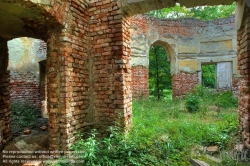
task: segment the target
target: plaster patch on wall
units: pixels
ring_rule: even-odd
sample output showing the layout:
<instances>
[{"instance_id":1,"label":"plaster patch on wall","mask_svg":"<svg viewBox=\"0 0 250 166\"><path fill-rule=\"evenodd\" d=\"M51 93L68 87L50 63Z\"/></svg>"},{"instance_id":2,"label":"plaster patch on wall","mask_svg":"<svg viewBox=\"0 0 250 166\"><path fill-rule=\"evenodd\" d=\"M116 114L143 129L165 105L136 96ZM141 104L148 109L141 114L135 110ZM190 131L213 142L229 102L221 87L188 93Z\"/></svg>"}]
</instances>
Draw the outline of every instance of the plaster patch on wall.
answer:
<instances>
[{"instance_id":1,"label":"plaster patch on wall","mask_svg":"<svg viewBox=\"0 0 250 166\"><path fill-rule=\"evenodd\" d=\"M179 71L182 71L192 73L196 72L198 69L198 61L196 60L179 60L178 63L179 67Z\"/></svg>"},{"instance_id":2,"label":"plaster patch on wall","mask_svg":"<svg viewBox=\"0 0 250 166\"><path fill-rule=\"evenodd\" d=\"M25 49L23 44L22 46L20 38L18 38L13 40L12 40L8 42L8 45L9 51L8 51L10 56L9 57L9 65L8 69L10 70L12 68L18 68L19 65L24 63L25 62L21 62L22 56L20 55L24 55ZM15 48L16 49L11 49L11 48ZM20 44L16 44L16 43L20 43Z\"/></svg>"},{"instance_id":3,"label":"plaster patch on wall","mask_svg":"<svg viewBox=\"0 0 250 166\"><path fill-rule=\"evenodd\" d=\"M196 39L190 38L186 39L183 39L179 40L179 42L178 49L179 53L195 53L195 55L198 51L197 52L198 48L197 43L198 43Z\"/></svg>"},{"instance_id":4,"label":"plaster patch on wall","mask_svg":"<svg viewBox=\"0 0 250 166\"><path fill-rule=\"evenodd\" d=\"M39 79L39 66L38 62L39 62L46 59L47 48L46 43L38 39L23 37L22 38L18 38L8 41L9 57L9 64L8 69L12 71L16 71L31 72L35 73L37 79L38 77Z\"/></svg>"},{"instance_id":5,"label":"plaster patch on wall","mask_svg":"<svg viewBox=\"0 0 250 166\"><path fill-rule=\"evenodd\" d=\"M133 57L135 56L131 57L131 66L143 66L147 68L148 68L149 64L149 58L147 57Z\"/></svg>"},{"instance_id":6,"label":"plaster patch on wall","mask_svg":"<svg viewBox=\"0 0 250 166\"><path fill-rule=\"evenodd\" d=\"M232 40L226 40L222 41L215 41L201 42L200 45L200 49L201 53L210 53L214 52L229 51L233 51L233 49Z\"/></svg>"},{"instance_id":7,"label":"plaster patch on wall","mask_svg":"<svg viewBox=\"0 0 250 166\"><path fill-rule=\"evenodd\" d=\"M149 45L147 41L147 38L143 35L140 35L136 36L131 36L131 38L130 45L132 50L133 48L133 56L138 56L147 57L148 55Z\"/></svg>"}]
</instances>

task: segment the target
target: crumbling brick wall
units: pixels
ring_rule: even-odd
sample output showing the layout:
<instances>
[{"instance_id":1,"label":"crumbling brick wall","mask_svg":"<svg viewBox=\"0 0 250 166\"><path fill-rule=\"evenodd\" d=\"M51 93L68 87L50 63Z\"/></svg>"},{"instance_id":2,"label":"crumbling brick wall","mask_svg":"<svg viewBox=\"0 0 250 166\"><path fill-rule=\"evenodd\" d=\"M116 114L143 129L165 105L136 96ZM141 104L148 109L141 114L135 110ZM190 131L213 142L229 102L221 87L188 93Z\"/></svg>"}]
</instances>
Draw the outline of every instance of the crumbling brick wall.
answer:
<instances>
[{"instance_id":1,"label":"crumbling brick wall","mask_svg":"<svg viewBox=\"0 0 250 166\"><path fill-rule=\"evenodd\" d=\"M143 66L136 66L132 67L132 83L131 87L133 94L134 98L141 98L143 99L148 98L149 94L148 78L149 74L148 75L149 71L148 68Z\"/></svg>"},{"instance_id":2,"label":"crumbling brick wall","mask_svg":"<svg viewBox=\"0 0 250 166\"><path fill-rule=\"evenodd\" d=\"M237 95L237 86L240 76L237 69L236 48L236 31L234 28L234 17L232 16L228 18L211 21L204 21L190 18L182 19L162 19L151 17L147 15L136 15L131 18L131 64L134 72L132 80L133 80L132 88L133 92L133 97L136 98L141 96L141 94L148 94L149 89L144 87L149 87L148 82L144 79L149 76L147 71L149 64L149 50L152 45L157 45L162 46L165 50L169 60L171 61L171 70L169 71L172 75L172 80L173 98L185 94L198 84L201 83L201 65L211 63L231 62L232 72L230 68L223 68L223 70L227 70L231 75L232 80L227 83L231 86L229 88ZM138 77L138 69L143 67L146 68L140 73L141 78ZM139 86L141 82L144 86Z\"/></svg>"},{"instance_id":3,"label":"crumbling brick wall","mask_svg":"<svg viewBox=\"0 0 250 166\"><path fill-rule=\"evenodd\" d=\"M130 53L130 20L127 14L130 12L122 11L127 8L122 6L121 0L70 0L34 1L12 0L14 1L2 2L7 6L15 5L16 9L23 11L27 11L32 15L25 15L26 12L20 12L18 16L11 15L20 21L11 22L15 29L18 27L17 31L10 31L0 32L0 36L4 36L6 47L1 57L7 58L7 40L18 37L25 36L44 40L47 44L48 48L48 52L46 64L48 99L49 124L48 129L50 150L68 150L71 145L75 142L75 131L84 132L92 128L97 128L102 135L107 135L106 129L118 121L125 127L129 127L131 124L132 111L131 78ZM5 119L4 137L9 138L9 113L9 90L7 69L8 59L2 64L5 66L0 74L5 81L0 82L5 85L1 90L6 93L1 93L0 110ZM186 33L186 30L173 31L173 28L167 28L164 30L178 34ZM175 41L175 36L168 38L168 35L164 37ZM190 41L188 37L184 35L186 40ZM9 20L2 20L7 24ZM168 41L170 49L172 43ZM11 14L8 10L6 14ZM175 48L171 50L175 53ZM182 52L184 57L186 52Z\"/></svg>"},{"instance_id":4,"label":"crumbling brick wall","mask_svg":"<svg viewBox=\"0 0 250 166\"><path fill-rule=\"evenodd\" d=\"M10 73L7 69L8 60L7 51L7 41L1 38L0 39L0 95L1 93L0 100L0 138L1 136L0 149L2 144L8 142L6 141L10 140L12 134L11 131L10 124L11 123L10 116L10 99L9 86L10 82L9 81Z\"/></svg>"},{"instance_id":5,"label":"crumbling brick wall","mask_svg":"<svg viewBox=\"0 0 250 166\"><path fill-rule=\"evenodd\" d=\"M131 105L132 102L130 86L131 82L131 69L129 64L130 56L130 49L129 45L130 35L130 20L122 12L116 1L104 0L106 1L98 0L95 2L91 3L89 8L90 22L90 35L91 43L89 59L91 65L89 71L90 76L89 78L89 83L91 92L90 95L90 105L92 102L92 106L89 108L93 115L95 127L99 129L99 132L105 135L107 134L106 130L108 126L114 125L117 120L119 121L121 126L129 126L131 123L132 110ZM91 76L92 72L95 76Z\"/></svg>"},{"instance_id":6,"label":"crumbling brick wall","mask_svg":"<svg viewBox=\"0 0 250 166\"><path fill-rule=\"evenodd\" d=\"M250 30L250 7L246 5L240 29L238 31L237 43L238 49L238 67L242 76L242 79L239 88L239 98L238 96L239 102L239 131L242 135L242 140L244 144L247 148L250 148L250 130L249 125L250 127L250 120L249 122L250 116L250 111L249 113L250 105L250 92L249 94L250 84L249 78L250 70L250 50L249 48L250 42L249 38L250 34L249 28Z\"/></svg>"},{"instance_id":7,"label":"crumbling brick wall","mask_svg":"<svg viewBox=\"0 0 250 166\"><path fill-rule=\"evenodd\" d=\"M10 71L10 90L11 102L15 103L19 103L21 105L31 105L35 107L37 112L37 114L42 114L38 111L41 111L41 106L40 89L39 82L34 80L38 80L34 74L33 72L26 72Z\"/></svg>"},{"instance_id":8,"label":"crumbling brick wall","mask_svg":"<svg viewBox=\"0 0 250 166\"><path fill-rule=\"evenodd\" d=\"M191 90L196 86L197 86L199 82L198 81L198 73L190 74L192 73L187 73L181 72L183 73L180 73L173 75L172 80L172 90L173 96L177 97L178 96L183 96L181 95L185 94Z\"/></svg>"}]
</instances>

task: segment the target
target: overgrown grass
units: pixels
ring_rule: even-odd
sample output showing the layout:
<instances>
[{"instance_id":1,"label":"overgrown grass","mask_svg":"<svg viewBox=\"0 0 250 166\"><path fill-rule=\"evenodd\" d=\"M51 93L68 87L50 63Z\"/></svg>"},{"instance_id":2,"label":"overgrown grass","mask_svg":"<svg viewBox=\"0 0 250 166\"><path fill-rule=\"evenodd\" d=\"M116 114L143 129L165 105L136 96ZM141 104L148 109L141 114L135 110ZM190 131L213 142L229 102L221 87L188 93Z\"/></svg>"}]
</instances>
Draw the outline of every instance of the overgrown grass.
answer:
<instances>
[{"instance_id":1,"label":"overgrown grass","mask_svg":"<svg viewBox=\"0 0 250 166\"><path fill-rule=\"evenodd\" d=\"M191 149L197 145L206 146L218 145L220 150L230 150L239 139L237 133L237 127L238 123L237 116L237 106L235 103L236 99L227 92L218 93L206 88L196 87L189 96L200 97L201 107L195 112L190 113L185 106L185 99L165 100L160 101L152 99L146 100L133 101L133 127L128 135L120 133L118 128L111 128L111 136L102 140L95 139L95 131L93 131L87 140L80 139L71 149L75 151L85 151L81 156L84 161L84 165L158 165L183 166L190 165L189 160L191 156ZM222 165L236 165L236 163L226 161ZM227 104L226 100L231 102Z\"/></svg>"},{"instance_id":2,"label":"overgrown grass","mask_svg":"<svg viewBox=\"0 0 250 166\"><path fill-rule=\"evenodd\" d=\"M205 113L203 112L190 113L185 109L183 100L174 101L174 104L160 101L135 101L133 104L133 128L130 134L130 139L142 148L151 147L156 141L160 142L162 139L166 139L164 143L168 146L165 150L169 165L187 165L190 157L190 150L196 145L209 146L218 145L221 150L233 148L233 143L229 140L233 137L237 137L237 113L236 108L221 111L219 113L213 110L207 110Z\"/></svg>"}]
</instances>

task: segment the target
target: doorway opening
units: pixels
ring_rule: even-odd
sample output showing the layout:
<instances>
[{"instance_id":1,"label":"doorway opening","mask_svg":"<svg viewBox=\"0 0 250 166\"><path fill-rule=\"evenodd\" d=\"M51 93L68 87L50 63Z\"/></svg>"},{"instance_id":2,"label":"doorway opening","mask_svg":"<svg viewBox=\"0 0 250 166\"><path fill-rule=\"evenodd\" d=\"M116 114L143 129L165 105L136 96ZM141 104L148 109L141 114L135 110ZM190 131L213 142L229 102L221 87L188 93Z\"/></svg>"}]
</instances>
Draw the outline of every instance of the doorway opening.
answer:
<instances>
[{"instance_id":1,"label":"doorway opening","mask_svg":"<svg viewBox=\"0 0 250 166\"><path fill-rule=\"evenodd\" d=\"M47 129L48 117L44 112L44 110L47 110L46 105L46 62L47 46L45 42L41 40L32 38L24 37L17 38L8 41L9 62L8 69L10 72L10 98L11 120L12 121L11 125L13 137L19 136L25 132L28 132L34 129L39 131L42 128Z\"/></svg>"},{"instance_id":2,"label":"doorway opening","mask_svg":"<svg viewBox=\"0 0 250 166\"><path fill-rule=\"evenodd\" d=\"M216 64L203 64L202 67L202 86L211 88L215 89L216 87Z\"/></svg>"},{"instance_id":3,"label":"doorway opening","mask_svg":"<svg viewBox=\"0 0 250 166\"><path fill-rule=\"evenodd\" d=\"M150 94L150 98L157 98L158 100L163 99L172 99L172 77L170 71L171 68L170 59L168 54L163 47L157 45L153 45L150 49L149 54L149 84Z\"/></svg>"}]
</instances>

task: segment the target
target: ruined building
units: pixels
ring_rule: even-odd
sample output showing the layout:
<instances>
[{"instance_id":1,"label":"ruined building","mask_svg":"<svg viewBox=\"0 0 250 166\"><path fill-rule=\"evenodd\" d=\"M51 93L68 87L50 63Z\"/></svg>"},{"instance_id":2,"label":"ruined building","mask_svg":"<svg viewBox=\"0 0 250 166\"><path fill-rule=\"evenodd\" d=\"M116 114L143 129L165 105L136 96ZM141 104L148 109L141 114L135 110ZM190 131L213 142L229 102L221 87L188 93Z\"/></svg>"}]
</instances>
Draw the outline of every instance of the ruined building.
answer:
<instances>
[{"instance_id":1,"label":"ruined building","mask_svg":"<svg viewBox=\"0 0 250 166\"><path fill-rule=\"evenodd\" d=\"M234 21L234 17L223 19L218 19L214 21L203 21L189 18L176 20L166 19L159 19L150 17L146 15L136 15L131 18L131 50L132 84L133 97L142 96L148 96L148 82L149 50L152 45L158 45L163 47L167 53L168 59L171 63L172 85L173 93L173 97L181 96L186 93L198 84L202 82L201 73L201 66L204 64L216 64L217 85L217 89L230 90L237 94L240 75L237 69L237 55L236 41L237 39Z\"/></svg>"},{"instance_id":2,"label":"ruined building","mask_svg":"<svg viewBox=\"0 0 250 166\"><path fill-rule=\"evenodd\" d=\"M64 150L69 148L75 140L74 131L84 132L95 127L101 134L106 135L106 128L118 121L126 128L131 126L132 110L132 66L138 66L131 61L137 62L132 56L130 45L130 28L133 22L130 20L132 16L152 10L175 6L176 0L80 0L0 0L0 80L0 139L1 143L9 140L11 136L10 123L10 95L11 91L10 72L8 68L9 59L8 50L8 41L21 37L30 37L42 40L47 43L46 73L47 77L47 98L49 142L50 149ZM225 48L226 56L234 58L229 52L237 51L238 69L242 78L239 88L239 110L240 130L245 146L250 148L249 113L250 98L249 89L249 63L250 56L248 34L249 36L250 8L248 0L237 1L236 23L237 33L237 41L225 37L222 41L218 38L212 42L205 40L200 42L193 36L189 46L185 41L188 36L182 36L184 42L172 47L173 54L178 55L174 71L198 71L202 57L201 52L206 57L210 50L204 45L218 43L218 50ZM180 4L189 7L206 4L208 5L231 4L234 0L209 0L191 1L178 0ZM171 38L176 39L176 32L169 32L167 36L157 38L157 34L153 35L157 40L149 40L168 46L174 44ZM187 46L193 47L192 52L183 52ZM232 26L230 20L225 20L222 24L228 24L228 27ZM179 68L185 64L189 65L189 69ZM236 63L230 60L233 70ZM204 23L196 23L198 27ZM195 48L195 43L201 45ZM185 61L184 57L190 58ZM175 92L177 96L180 92ZM190 57L197 56L197 58Z\"/></svg>"}]
</instances>

